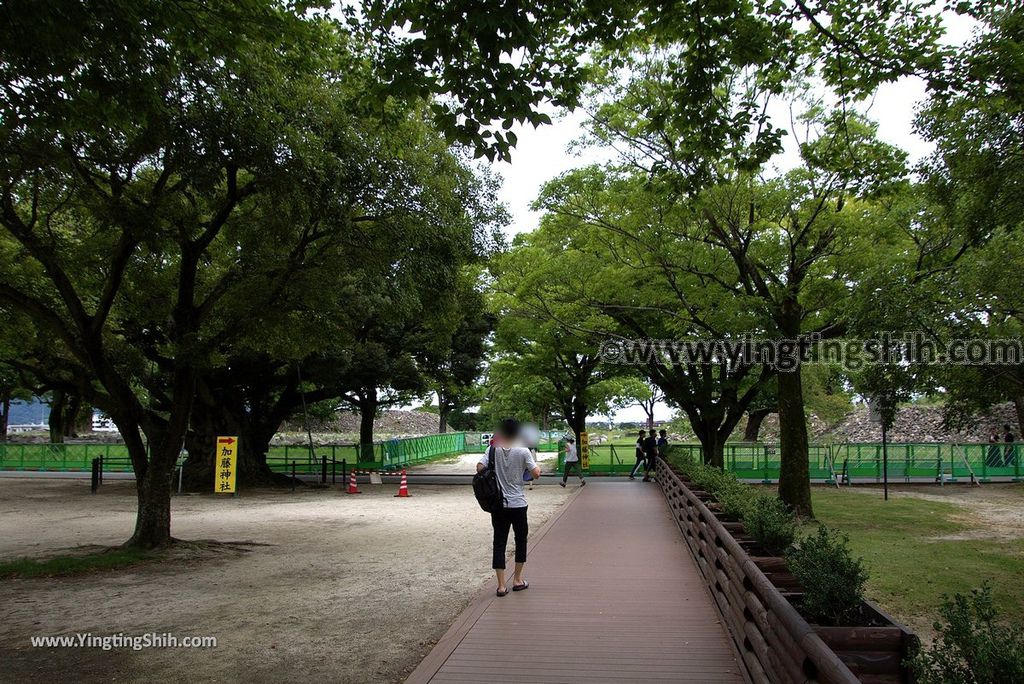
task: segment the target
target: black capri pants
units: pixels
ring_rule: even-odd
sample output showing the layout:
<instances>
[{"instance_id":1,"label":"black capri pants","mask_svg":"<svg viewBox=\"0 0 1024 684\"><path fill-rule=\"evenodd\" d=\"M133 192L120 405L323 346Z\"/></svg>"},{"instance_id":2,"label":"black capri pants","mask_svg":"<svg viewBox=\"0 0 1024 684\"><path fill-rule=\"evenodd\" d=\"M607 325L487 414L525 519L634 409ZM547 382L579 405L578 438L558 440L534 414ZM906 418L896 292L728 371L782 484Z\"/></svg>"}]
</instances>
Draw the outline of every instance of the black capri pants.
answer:
<instances>
[{"instance_id":1,"label":"black capri pants","mask_svg":"<svg viewBox=\"0 0 1024 684\"><path fill-rule=\"evenodd\" d=\"M494 531L492 569L505 569L506 550L510 526L513 530L515 542L515 563L525 563L527 554L527 538L528 534L527 507L519 508L503 508L491 513L492 526Z\"/></svg>"}]
</instances>

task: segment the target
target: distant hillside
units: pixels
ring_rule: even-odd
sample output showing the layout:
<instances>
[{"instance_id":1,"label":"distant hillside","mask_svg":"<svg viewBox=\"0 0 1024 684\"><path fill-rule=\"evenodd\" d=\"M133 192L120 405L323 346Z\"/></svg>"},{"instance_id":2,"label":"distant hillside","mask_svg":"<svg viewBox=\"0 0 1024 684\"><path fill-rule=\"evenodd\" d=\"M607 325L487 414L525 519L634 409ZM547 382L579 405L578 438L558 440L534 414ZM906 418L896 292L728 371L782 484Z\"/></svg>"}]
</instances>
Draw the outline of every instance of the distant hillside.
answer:
<instances>
[{"instance_id":1,"label":"distant hillside","mask_svg":"<svg viewBox=\"0 0 1024 684\"><path fill-rule=\"evenodd\" d=\"M438 430L439 418L436 414L411 410L389 410L381 412L374 421L374 435L405 436L435 434ZM313 433L359 434L360 414L353 412L340 412L330 420L311 420L310 428ZM300 419L283 425L280 432L304 432L305 428Z\"/></svg>"},{"instance_id":2,"label":"distant hillside","mask_svg":"<svg viewBox=\"0 0 1024 684\"><path fill-rule=\"evenodd\" d=\"M10 425L47 423L49 417L50 406L34 398L32 401L28 402L18 400L11 402L9 422Z\"/></svg>"},{"instance_id":3,"label":"distant hillside","mask_svg":"<svg viewBox=\"0 0 1024 684\"><path fill-rule=\"evenodd\" d=\"M1018 431L1016 415L1012 404L1007 403L995 406L990 416L980 417L972 427L962 431L949 431L942 427L943 415L941 406L904 407L897 414L895 422L890 431L889 439L894 442L917 443L940 442L960 442L964 443L987 442L993 431L1003 435L1003 424L1011 424L1011 431L1016 435ZM856 442L881 442L880 426L870 421L867 407L860 406L852 411L837 425L828 426L812 415L808 420L811 441ZM778 416L774 413L763 422L760 441L771 442L778 440Z\"/></svg>"}]
</instances>

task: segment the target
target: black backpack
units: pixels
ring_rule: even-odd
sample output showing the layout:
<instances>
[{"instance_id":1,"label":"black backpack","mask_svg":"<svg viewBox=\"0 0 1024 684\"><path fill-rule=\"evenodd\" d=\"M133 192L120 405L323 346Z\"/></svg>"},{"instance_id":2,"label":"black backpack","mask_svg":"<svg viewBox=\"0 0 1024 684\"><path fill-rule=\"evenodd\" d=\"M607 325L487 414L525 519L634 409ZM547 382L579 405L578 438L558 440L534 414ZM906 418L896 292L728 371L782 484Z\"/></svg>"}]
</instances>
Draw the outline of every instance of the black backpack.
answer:
<instances>
[{"instance_id":1,"label":"black backpack","mask_svg":"<svg viewBox=\"0 0 1024 684\"><path fill-rule=\"evenodd\" d=\"M491 446L488 452L488 464L486 468L475 475L473 481L474 494L482 510L489 512L500 510L504 504L504 498L496 474L494 464L495 448Z\"/></svg>"}]
</instances>

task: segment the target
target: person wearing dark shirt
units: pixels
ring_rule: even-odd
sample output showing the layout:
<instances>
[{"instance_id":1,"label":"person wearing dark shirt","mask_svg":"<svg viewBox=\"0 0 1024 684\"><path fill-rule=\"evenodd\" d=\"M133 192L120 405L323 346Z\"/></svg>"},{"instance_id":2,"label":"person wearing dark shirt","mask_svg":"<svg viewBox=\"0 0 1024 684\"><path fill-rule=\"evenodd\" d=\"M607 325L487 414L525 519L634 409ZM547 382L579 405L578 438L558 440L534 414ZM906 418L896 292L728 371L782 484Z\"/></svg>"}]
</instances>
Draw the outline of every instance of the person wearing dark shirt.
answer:
<instances>
[{"instance_id":1,"label":"person wearing dark shirt","mask_svg":"<svg viewBox=\"0 0 1024 684\"><path fill-rule=\"evenodd\" d=\"M636 473L645 465L647 461L644 448L644 444L646 433L644 430L640 430L635 445L635 455L636 461L630 473L629 478L631 480L635 480Z\"/></svg>"},{"instance_id":2,"label":"person wearing dark shirt","mask_svg":"<svg viewBox=\"0 0 1024 684\"><path fill-rule=\"evenodd\" d=\"M668 446L667 433L665 429L661 429L659 432L659 437L657 442L658 450L658 454L662 457L664 457L666 450Z\"/></svg>"},{"instance_id":3,"label":"person wearing dark shirt","mask_svg":"<svg viewBox=\"0 0 1024 684\"><path fill-rule=\"evenodd\" d=\"M998 467L1002 465L1002 457L999 445L1001 439L998 433L994 432L989 439L989 444L985 461L986 466L991 467Z\"/></svg>"},{"instance_id":4,"label":"person wearing dark shirt","mask_svg":"<svg viewBox=\"0 0 1024 684\"><path fill-rule=\"evenodd\" d=\"M1016 439L1013 433L1011 432L1009 424L1005 424L1003 441L1005 442L1004 453L1004 460L1003 465L1008 467L1015 465L1015 454L1016 448L1014 444Z\"/></svg>"},{"instance_id":5,"label":"person wearing dark shirt","mask_svg":"<svg viewBox=\"0 0 1024 684\"><path fill-rule=\"evenodd\" d=\"M646 464L645 475L642 481L647 482L651 481L650 474L655 467L656 460L658 452L658 444L655 429L650 429L648 437L645 438L643 446L646 459Z\"/></svg>"}]
</instances>

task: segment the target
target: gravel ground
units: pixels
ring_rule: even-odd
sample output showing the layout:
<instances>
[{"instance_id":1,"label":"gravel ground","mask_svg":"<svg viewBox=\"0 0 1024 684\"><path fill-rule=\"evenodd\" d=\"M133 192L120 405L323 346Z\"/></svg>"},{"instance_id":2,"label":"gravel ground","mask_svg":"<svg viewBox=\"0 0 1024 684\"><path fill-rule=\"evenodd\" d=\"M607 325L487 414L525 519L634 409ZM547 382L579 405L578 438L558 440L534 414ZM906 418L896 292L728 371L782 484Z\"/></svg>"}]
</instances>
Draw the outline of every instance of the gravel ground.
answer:
<instances>
[{"instance_id":1,"label":"gravel ground","mask_svg":"<svg viewBox=\"0 0 1024 684\"><path fill-rule=\"evenodd\" d=\"M420 465L411 467L410 472L437 474L475 474L477 464L482 454L464 454L453 458L435 461ZM556 472L558 452L538 452L537 460L543 474L551 474Z\"/></svg>"},{"instance_id":2,"label":"gravel ground","mask_svg":"<svg viewBox=\"0 0 1024 684\"><path fill-rule=\"evenodd\" d=\"M65 578L0 580L0 681L109 681L287 682L291 681L390 682L402 681L489 577L490 520L479 509L467 485L414 486L410 499L394 499L395 486L362 486L363 495L346 495L338 489L247 492L237 499L200 495L176 497L173 502L174 536L190 540L212 539L236 544L197 550L177 550L161 562ZM87 480L0 480L0 561L26 556L45 557L88 549L81 544L117 545L131 534L136 496L132 482L109 482L93 497ZM43 649L30 647L29 636L86 633L143 635L151 632L217 637L215 649ZM545 484L529 492L531 528L536 531L573 491Z\"/></svg>"}]
</instances>

